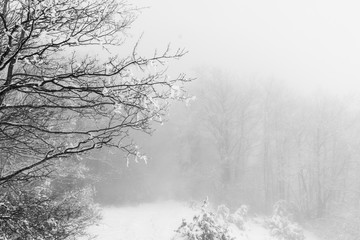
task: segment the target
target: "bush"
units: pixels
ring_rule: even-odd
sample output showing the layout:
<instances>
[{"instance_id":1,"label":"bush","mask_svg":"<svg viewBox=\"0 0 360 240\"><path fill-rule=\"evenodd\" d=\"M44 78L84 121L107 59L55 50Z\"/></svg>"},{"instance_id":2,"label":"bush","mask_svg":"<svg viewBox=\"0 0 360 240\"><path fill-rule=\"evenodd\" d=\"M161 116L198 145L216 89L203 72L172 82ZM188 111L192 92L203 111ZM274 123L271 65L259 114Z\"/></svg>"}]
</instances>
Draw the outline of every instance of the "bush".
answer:
<instances>
[{"instance_id":1,"label":"bush","mask_svg":"<svg viewBox=\"0 0 360 240\"><path fill-rule=\"evenodd\" d=\"M245 224L247 220L248 207L245 205L243 205L239 208L233 213L231 215L229 208L228 208L224 205L219 205L217 210L216 217L221 221L227 224L230 223L231 223L237 226L240 230L244 231L245 229Z\"/></svg>"},{"instance_id":2,"label":"bush","mask_svg":"<svg viewBox=\"0 0 360 240\"><path fill-rule=\"evenodd\" d=\"M32 180L31 182L10 182L0 186L0 239L28 240L32 239L41 240L45 239L70 240L77 239L81 237L88 237L87 228L100 220L100 212L98 207L93 200L94 191L92 187L85 182L87 174L87 169L82 164L69 161L64 162L57 162L56 168L58 171L54 172L45 179Z\"/></svg>"},{"instance_id":3,"label":"bush","mask_svg":"<svg viewBox=\"0 0 360 240\"><path fill-rule=\"evenodd\" d=\"M305 238L302 230L296 223L291 221L291 212L289 212L288 204L284 201L280 201L274 204L273 210L273 214L271 218L265 221L265 227L269 229L272 236L279 240L304 240Z\"/></svg>"},{"instance_id":4,"label":"bush","mask_svg":"<svg viewBox=\"0 0 360 240\"><path fill-rule=\"evenodd\" d=\"M92 201L92 196L93 192L90 188L86 188L79 190L74 190L63 195L59 196L49 187L42 184L34 187L29 185L23 186L18 184L16 189L9 191L0 187L0 239L7 239L26 240L35 239L39 240L48 239L76 239L79 237L87 235L86 228L97 222L100 217L99 211Z\"/></svg>"},{"instance_id":5,"label":"bush","mask_svg":"<svg viewBox=\"0 0 360 240\"><path fill-rule=\"evenodd\" d=\"M174 239L193 240L231 240L235 239L229 235L228 226L229 225L219 222L215 214L207 209L207 202L205 202L201 208L201 214L193 216L192 222L187 222L184 218L180 227L176 230L177 234Z\"/></svg>"},{"instance_id":6,"label":"bush","mask_svg":"<svg viewBox=\"0 0 360 240\"><path fill-rule=\"evenodd\" d=\"M248 210L248 206L244 205L241 206L241 207L237 209L234 213L230 215L229 219L229 223L230 222L236 225L239 229L243 231L246 230L245 226L247 219Z\"/></svg>"},{"instance_id":7,"label":"bush","mask_svg":"<svg viewBox=\"0 0 360 240\"><path fill-rule=\"evenodd\" d=\"M223 205L219 205L217 209L216 216L218 220L224 222L222 223L226 223L229 222L230 212L229 208L222 204Z\"/></svg>"}]
</instances>

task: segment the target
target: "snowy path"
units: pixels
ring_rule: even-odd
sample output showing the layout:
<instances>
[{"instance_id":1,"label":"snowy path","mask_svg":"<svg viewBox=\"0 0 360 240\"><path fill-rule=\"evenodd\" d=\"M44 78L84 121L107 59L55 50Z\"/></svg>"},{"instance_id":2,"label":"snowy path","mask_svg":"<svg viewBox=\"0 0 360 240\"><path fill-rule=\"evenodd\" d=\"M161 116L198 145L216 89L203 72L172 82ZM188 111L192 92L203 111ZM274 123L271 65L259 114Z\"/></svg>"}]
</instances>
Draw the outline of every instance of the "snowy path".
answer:
<instances>
[{"instance_id":1,"label":"snowy path","mask_svg":"<svg viewBox=\"0 0 360 240\"><path fill-rule=\"evenodd\" d=\"M163 202L165 203L151 204L145 204L135 207L107 208L103 210L103 219L99 226L91 228L90 232L98 235L98 240L159 240L170 240L174 235L174 230L180 226L183 218L190 219L194 216L194 211L186 207L182 204L173 202Z\"/></svg>"},{"instance_id":2,"label":"snowy path","mask_svg":"<svg viewBox=\"0 0 360 240\"><path fill-rule=\"evenodd\" d=\"M178 228L181 223L183 218L190 220L194 215L195 212L181 203L175 202L163 202L161 203L145 204L134 207L106 208L103 211L103 219L99 225L91 228L90 231L98 236L97 240L171 240L174 235L174 230ZM267 231L259 223L249 222L246 234L243 233L235 227L230 229L237 240L272 240ZM310 233L305 232L306 240L320 240Z\"/></svg>"}]
</instances>

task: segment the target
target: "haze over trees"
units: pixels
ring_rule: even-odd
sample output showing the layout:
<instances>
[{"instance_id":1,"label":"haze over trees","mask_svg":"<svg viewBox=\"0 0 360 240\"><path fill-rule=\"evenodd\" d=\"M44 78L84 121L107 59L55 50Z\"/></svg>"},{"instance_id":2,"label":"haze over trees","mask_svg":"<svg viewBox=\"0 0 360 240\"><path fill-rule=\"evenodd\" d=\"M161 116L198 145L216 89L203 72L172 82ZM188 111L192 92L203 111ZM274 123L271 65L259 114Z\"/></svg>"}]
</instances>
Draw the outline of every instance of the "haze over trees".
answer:
<instances>
[{"instance_id":1,"label":"haze over trees","mask_svg":"<svg viewBox=\"0 0 360 240\"><path fill-rule=\"evenodd\" d=\"M240 79L221 72L211 71L200 73L200 77L206 84L206 88L200 87L192 90L197 93L198 99L188 108L198 114L193 121L203 119L201 127L192 128L190 123L188 132L197 131L199 137L206 147L210 145L215 153L213 157L219 164L219 170L218 180L225 188L236 187L237 191L227 191L239 193L238 197L230 197L227 201L233 201L244 196L249 196L244 191L251 189L252 194L260 197L257 201L262 202L261 206L267 208L266 203L272 204L279 199L284 199L296 202L306 214L310 211L319 217L331 206L333 201L347 201L349 187L355 183L349 173L353 171L358 154L356 130L358 129L358 109L350 99L343 99L320 93L309 95L298 93L280 81L272 80L263 81L257 80ZM260 184L259 189L253 184Z\"/></svg>"},{"instance_id":2,"label":"haze over trees","mask_svg":"<svg viewBox=\"0 0 360 240\"><path fill-rule=\"evenodd\" d=\"M144 142L144 147L152 158L148 166L131 165L130 168L136 189L143 189L128 195L128 199L139 202L167 198L182 200L194 199L201 200L207 196L217 204L225 204L234 210L243 204L247 204L253 212L270 214L275 203L282 199L290 204L296 220L304 223L318 218L320 226L327 226L324 231L339 237L328 231L329 226L338 233L344 233L342 226L347 229L347 236L360 236L357 227L358 205L360 200L358 191L359 181L357 174L359 167L359 137L357 133L359 128L359 109L356 98L336 96L319 91L312 93L302 93L281 81L250 78L243 78L210 68L203 68L195 74L198 78L189 88L189 92L197 97L195 101L190 101L188 106L178 106L171 111L170 121L160 128L152 139L151 144ZM121 189L118 193L112 192L114 202L128 202L115 197L132 187L125 182L126 174L120 175L116 181ZM102 194L106 196L104 188Z\"/></svg>"},{"instance_id":3,"label":"haze over trees","mask_svg":"<svg viewBox=\"0 0 360 240\"><path fill-rule=\"evenodd\" d=\"M188 81L183 75L173 78L166 76L165 68L168 60L180 58L185 52L181 50L172 51L168 48L149 57L145 57L138 54L135 47L129 55L120 55L120 47L126 39L126 30L130 28L136 17L137 11L125 1L107 0L74 1L70 0L31 0L27 1L13 0L0 0L0 191L0 236L5 239L72 239L84 234L87 226L94 223L99 215L92 200L93 190L86 178L87 172L85 165L86 153L92 150L104 148L117 148L124 152L125 161L139 160L146 161L146 157L141 153L130 137L132 131L151 132L151 122L161 122L167 110L170 99L185 100L181 84ZM101 57L97 56L96 52L101 53Z\"/></svg>"},{"instance_id":4,"label":"haze over trees","mask_svg":"<svg viewBox=\"0 0 360 240\"><path fill-rule=\"evenodd\" d=\"M360 200L357 188L360 180L355 176L359 168L359 137L357 133L359 128L359 108L355 98L347 97L339 97L317 91L313 94L300 93L281 81L272 80L240 79L220 71L207 70L199 73L199 85L192 90L199 99L188 108L196 114L181 130L193 135L196 131L200 149L212 149L212 156L197 154L196 162L214 162L218 167L210 171L200 165L190 164L198 176L198 183L205 183L211 174L214 184L205 191L219 202L225 202L230 206L237 207L241 204L245 203L262 212L270 212L274 204L280 200L285 200L293 205L298 221L307 221L311 219L323 219L328 217L337 223L341 222L352 236L360 236L357 228L358 204ZM206 186L194 184L188 179L190 185L198 190ZM189 147L190 155L200 152ZM202 87L201 81L206 82L206 87ZM201 125L196 122L202 118ZM344 231L336 227L340 231Z\"/></svg>"}]
</instances>

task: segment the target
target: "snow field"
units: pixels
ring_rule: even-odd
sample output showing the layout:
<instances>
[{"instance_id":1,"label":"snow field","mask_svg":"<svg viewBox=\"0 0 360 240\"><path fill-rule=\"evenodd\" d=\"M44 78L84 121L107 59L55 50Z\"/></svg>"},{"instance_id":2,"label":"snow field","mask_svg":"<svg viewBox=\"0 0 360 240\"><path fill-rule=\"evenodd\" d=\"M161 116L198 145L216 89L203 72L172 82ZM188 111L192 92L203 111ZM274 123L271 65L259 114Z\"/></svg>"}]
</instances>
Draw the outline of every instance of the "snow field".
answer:
<instances>
[{"instance_id":1,"label":"snow field","mask_svg":"<svg viewBox=\"0 0 360 240\"><path fill-rule=\"evenodd\" d=\"M89 232L96 235L98 240L172 240L175 235L175 231L181 224L183 218L190 221L197 211L190 208L184 203L169 201L162 202L143 204L137 206L117 207L112 207L104 208L102 212L103 218L99 225L90 228ZM249 220L246 225L246 231L241 231L234 225L230 225L230 233L238 240L275 240L269 235L269 231L262 226L262 218ZM306 240L320 240L310 233L305 231Z\"/></svg>"}]
</instances>

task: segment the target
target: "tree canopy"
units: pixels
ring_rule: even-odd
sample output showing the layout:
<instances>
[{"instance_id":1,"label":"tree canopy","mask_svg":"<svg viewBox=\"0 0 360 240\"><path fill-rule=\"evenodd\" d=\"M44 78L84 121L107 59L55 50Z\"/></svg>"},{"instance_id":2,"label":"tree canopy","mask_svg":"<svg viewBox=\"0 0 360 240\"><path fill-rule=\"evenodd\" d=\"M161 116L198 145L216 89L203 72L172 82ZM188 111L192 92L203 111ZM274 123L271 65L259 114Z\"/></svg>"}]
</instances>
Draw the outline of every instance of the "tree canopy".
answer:
<instances>
[{"instance_id":1,"label":"tree canopy","mask_svg":"<svg viewBox=\"0 0 360 240\"><path fill-rule=\"evenodd\" d=\"M138 150L127 140L129 128L149 132L151 120L161 121L168 105L167 100L171 98L182 98L180 87L175 83L187 81L183 75L171 80L167 77L163 68L156 69L157 65L164 64L166 60L181 57L185 52L181 50L171 53L169 48L160 54L156 53L150 58L141 57L134 49L132 56L122 57L110 54L108 59L101 59L88 53L84 56L81 52L98 46L107 47L120 46L124 37L124 31L129 27L135 17L134 13L125 2L110 0L73 1L68 0L54 1L47 0L33 1L20 1L2 0L0 64L1 75L0 84L0 118L1 138L0 145L3 162L0 183L15 179L23 179L38 175L51 160L85 152L92 149L107 146L116 146L130 154L139 155ZM21 158L21 163L15 169L12 164Z\"/></svg>"},{"instance_id":2,"label":"tree canopy","mask_svg":"<svg viewBox=\"0 0 360 240\"><path fill-rule=\"evenodd\" d=\"M130 131L135 130L151 133L152 127L151 122L162 122L170 99L182 100L186 98L182 89L182 83L189 81L183 74L171 79L165 74L168 60L181 58L186 52L180 49L173 51L168 47L162 53L156 52L151 57L144 57L137 53L137 43L129 56L121 56L120 48L126 39L126 32L136 18L137 10L125 1L113 0L0 0L0 24L0 187L6 190L1 199L8 193L12 192L11 187L16 185L18 189L29 183L43 186L44 182L38 183L39 179L49 176L59 168L58 164L66 159L76 159L80 155L94 149L105 147L115 147L123 150L128 157L146 160L130 137ZM0 210L0 221L6 220L4 216Z\"/></svg>"}]
</instances>

